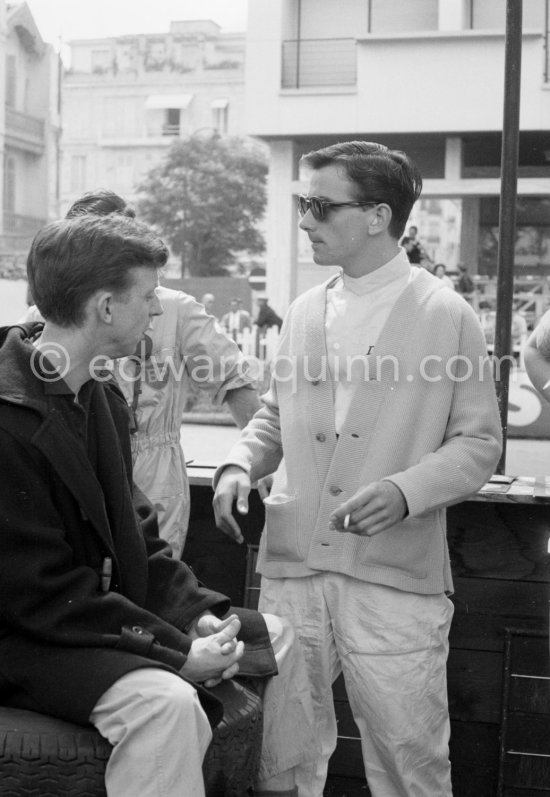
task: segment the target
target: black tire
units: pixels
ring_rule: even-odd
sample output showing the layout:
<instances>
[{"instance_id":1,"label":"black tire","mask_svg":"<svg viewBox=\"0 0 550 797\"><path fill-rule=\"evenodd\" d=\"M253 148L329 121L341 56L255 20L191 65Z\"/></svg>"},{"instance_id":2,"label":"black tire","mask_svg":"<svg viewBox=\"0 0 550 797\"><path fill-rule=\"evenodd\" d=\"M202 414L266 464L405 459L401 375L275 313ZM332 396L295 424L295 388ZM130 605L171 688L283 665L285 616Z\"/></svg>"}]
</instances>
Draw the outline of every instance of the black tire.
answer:
<instances>
[{"instance_id":1,"label":"black tire","mask_svg":"<svg viewBox=\"0 0 550 797\"><path fill-rule=\"evenodd\" d=\"M84 727L29 711L2 707L0 711L0 796L5 797L105 797L104 775L106 763L111 753L111 746L92 726Z\"/></svg>"},{"instance_id":2,"label":"black tire","mask_svg":"<svg viewBox=\"0 0 550 797\"><path fill-rule=\"evenodd\" d=\"M262 699L252 689L234 681L227 681L212 690L224 705L224 717L215 730L213 738L204 760L203 769L207 797L244 797L251 786L259 765L262 736Z\"/></svg>"},{"instance_id":3,"label":"black tire","mask_svg":"<svg viewBox=\"0 0 550 797\"><path fill-rule=\"evenodd\" d=\"M92 726L84 727L25 710L0 707L0 797L105 797L104 772L112 747ZM207 797L244 797L252 783L258 765L261 742L261 698L251 690L235 682L225 682L213 690L224 703L224 717L215 730L213 740L206 754L203 767Z\"/></svg>"}]
</instances>

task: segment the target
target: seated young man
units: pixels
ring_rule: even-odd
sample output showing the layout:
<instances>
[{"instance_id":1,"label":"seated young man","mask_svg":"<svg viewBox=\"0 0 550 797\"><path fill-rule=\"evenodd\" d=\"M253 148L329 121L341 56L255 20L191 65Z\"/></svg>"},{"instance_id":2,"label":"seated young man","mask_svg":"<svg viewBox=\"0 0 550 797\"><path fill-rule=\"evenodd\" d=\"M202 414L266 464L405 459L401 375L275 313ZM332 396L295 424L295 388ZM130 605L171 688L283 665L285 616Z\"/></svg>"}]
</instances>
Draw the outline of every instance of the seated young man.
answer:
<instances>
[{"instance_id":1,"label":"seated young man","mask_svg":"<svg viewBox=\"0 0 550 797\"><path fill-rule=\"evenodd\" d=\"M0 331L0 703L28 708L79 723L91 722L114 747L105 772L108 797L204 796L201 764L223 708L208 688L237 674L267 678L264 693L264 738L258 788L294 794L293 766L311 756L314 745L308 691L301 689L303 661L289 626L275 617L251 612L231 613L227 597L202 588L185 564L172 558L169 546L159 538L154 508L132 482L128 407L105 364L112 359L131 354L161 307L157 294L158 270L166 262L167 248L147 227L127 217L107 217L84 216L48 224L36 235L27 261L31 293L45 322L17 326Z\"/></svg>"}]
</instances>

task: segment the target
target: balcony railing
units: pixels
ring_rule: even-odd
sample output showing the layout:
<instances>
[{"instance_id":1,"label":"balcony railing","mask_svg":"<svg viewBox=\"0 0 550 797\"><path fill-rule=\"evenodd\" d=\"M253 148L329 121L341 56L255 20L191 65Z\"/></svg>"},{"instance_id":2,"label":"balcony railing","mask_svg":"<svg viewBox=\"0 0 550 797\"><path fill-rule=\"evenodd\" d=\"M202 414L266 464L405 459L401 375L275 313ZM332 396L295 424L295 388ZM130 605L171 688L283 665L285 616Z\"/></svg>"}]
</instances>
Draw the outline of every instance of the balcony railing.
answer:
<instances>
[{"instance_id":1,"label":"balcony railing","mask_svg":"<svg viewBox=\"0 0 550 797\"><path fill-rule=\"evenodd\" d=\"M46 223L46 219L17 214L8 211L4 211L3 216L3 234L9 236L13 236L27 240L30 240L42 226Z\"/></svg>"},{"instance_id":2,"label":"balcony railing","mask_svg":"<svg viewBox=\"0 0 550 797\"><path fill-rule=\"evenodd\" d=\"M307 39L287 40L282 42L282 88L296 88L338 86L352 86L356 84L357 77L356 62L356 40L351 38L339 38L337 39Z\"/></svg>"},{"instance_id":3,"label":"balcony railing","mask_svg":"<svg viewBox=\"0 0 550 797\"><path fill-rule=\"evenodd\" d=\"M44 131L45 127L43 119L33 117L9 107L6 107L6 129L8 134L18 137L32 138L41 143L44 141Z\"/></svg>"},{"instance_id":4,"label":"balcony railing","mask_svg":"<svg viewBox=\"0 0 550 797\"><path fill-rule=\"evenodd\" d=\"M180 124L164 124L162 127L162 136L180 136Z\"/></svg>"}]
</instances>

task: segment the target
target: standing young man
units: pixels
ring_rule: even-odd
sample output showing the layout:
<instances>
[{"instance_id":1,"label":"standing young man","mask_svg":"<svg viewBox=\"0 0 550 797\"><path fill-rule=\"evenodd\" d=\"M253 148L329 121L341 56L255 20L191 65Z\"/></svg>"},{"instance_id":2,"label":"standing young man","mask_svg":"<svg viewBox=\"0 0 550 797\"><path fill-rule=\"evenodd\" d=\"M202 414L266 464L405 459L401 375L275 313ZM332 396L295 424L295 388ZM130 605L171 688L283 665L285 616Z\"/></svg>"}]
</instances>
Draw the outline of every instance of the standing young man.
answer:
<instances>
[{"instance_id":1,"label":"standing young man","mask_svg":"<svg viewBox=\"0 0 550 797\"><path fill-rule=\"evenodd\" d=\"M220 529L240 540L239 530L231 512L234 500L240 513L246 512L250 482L277 469L271 494L266 501L266 527L260 546L258 568L263 577L260 606L291 619L305 648L322 753L314 767L303 767L297 778L300 794L320 797L337 732L330 685L342 671L353 714L359 728L368 783L373 797L448 797L451 793L446 672L449 631L453 610L449 597L453 587L445 534L445 507L475 493L492 473L501 449L498 409L482 331L471 306L423 269L411 265L398 242L423 183L415 164L404 154L370 142L347 142L310 153L303 158L312 171L309 195L300 197L301 227L309 236L317 265L341 265L342 273L297 298L286 315L269 394L216 475L215 511Z\"/></svg>"},{"instance_id":2,"label":"standing young man","mask_svg":"<svg viewBox=\"0 0 550 797\"><path fill-rule=\"evenodd\" d=\"M221 705L208 688L237 674L265 677L280 672L265 682L261 787L288 785L287 794L293 794L292 765L310 757L314 747L306 690L296 694L294 667L304 665L287 623L255 613L228 614L229 599L202 587L184 563L173 558L168 544L159 538L156 513L132 480L128 406L105 363L132 353L162 306L157 295L158 270L166 262L167 248L146 226L119 214L106 217L87 215L52 223L37 232L29 255L28 274L34 300L45 322L2 329L0 339L0 702L95 726L114 747L106 768L107 797L205 797L201 763L211 738L211 727L221 719ZM241 622L251 648L240 641Z\"/></svg>"}]
</instances>

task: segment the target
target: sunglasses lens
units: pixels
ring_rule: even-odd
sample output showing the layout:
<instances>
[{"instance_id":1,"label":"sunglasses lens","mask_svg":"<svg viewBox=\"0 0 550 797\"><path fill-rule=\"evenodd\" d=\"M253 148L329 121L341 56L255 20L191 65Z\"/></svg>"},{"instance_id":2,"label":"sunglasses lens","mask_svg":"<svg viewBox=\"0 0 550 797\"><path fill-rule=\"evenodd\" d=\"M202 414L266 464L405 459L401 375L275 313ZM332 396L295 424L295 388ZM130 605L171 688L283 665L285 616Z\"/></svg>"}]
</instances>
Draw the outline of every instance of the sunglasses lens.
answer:
<instances>
[{"instance_id":1,"label":"sunglasses lens","mask_svg":"<svg viewBox=\"0 0 550 797\"><path fill-rule=\"evenodd\" d=\"M310 205L313 217L318 221L322 221L324 218L324 207L322 202L316 197L311 197L310 200Z\"/></svg>"},{"instance_id":2,"label":"sunglasses lens","mask_svg":"<svg viewBox=\"0 0 550 797\"><path fill-rule=\"evenodd\" d=\"M317 197L307 197L303 195L299 195L298 200L298 208L299 212L302 217L310 210L314 218L318 221L322 221L325 216L325 209L321 200Z\"/></svg>"}]
</instances>

